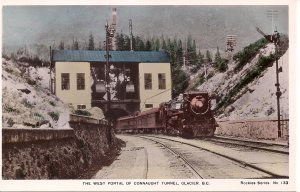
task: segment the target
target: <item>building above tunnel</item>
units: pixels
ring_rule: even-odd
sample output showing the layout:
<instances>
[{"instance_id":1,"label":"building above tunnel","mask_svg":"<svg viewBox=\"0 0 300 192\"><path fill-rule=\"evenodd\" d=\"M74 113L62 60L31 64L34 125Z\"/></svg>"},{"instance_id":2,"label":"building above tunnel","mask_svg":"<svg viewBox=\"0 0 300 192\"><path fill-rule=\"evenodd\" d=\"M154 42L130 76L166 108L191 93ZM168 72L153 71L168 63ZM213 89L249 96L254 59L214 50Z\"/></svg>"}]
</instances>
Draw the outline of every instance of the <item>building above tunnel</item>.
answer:
<instances>
[{"instance_id":1,"label":"building above tunnel","mask_svg":"<svg viewBox=\"0 0 300 192\"><path fill-rule=\"evenodd\" d=\"M127 113L131 113L135 111L142 111L158 107L160 103L168 101L171 99L171 68L169 58L166 52L160 51L109 51L109 63L120 69L120 71L124 69L130 69L131 73L130 83L133 83L135 92L130 97L125 95L122 99L114 100L112 102L112 107L122 107ZM53 81L55 94L64 102L73 106L78 109L87 109L94 106L100 107L105 110L107 110L105 106L105 96L100 94L95 93L95 82L105 80L103 73L95 75L95 71L103 71L106 61L106 51L92 50L51 50L51 65L55 72ZM114 102L119 104L114 105Z\"/></svg>"}]
</instances>

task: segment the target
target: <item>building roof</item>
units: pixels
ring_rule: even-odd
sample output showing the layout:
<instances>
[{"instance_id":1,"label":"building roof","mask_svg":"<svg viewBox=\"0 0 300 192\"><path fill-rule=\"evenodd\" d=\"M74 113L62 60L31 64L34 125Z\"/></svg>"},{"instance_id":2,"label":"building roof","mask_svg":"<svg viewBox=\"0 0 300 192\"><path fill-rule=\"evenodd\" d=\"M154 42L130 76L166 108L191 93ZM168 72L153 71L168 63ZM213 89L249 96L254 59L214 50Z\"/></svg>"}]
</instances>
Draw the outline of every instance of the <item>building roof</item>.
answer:
<instances>
[{"instance_id":1,"label":"building roof","mask_svg":"<svg viewBox=\"0 0 300 192\"><path fill-rule=\"evenodd\" d=\"M128 62L145 63L170 63L169 58L167 54L165 52L161 51L109 51L110 58L109 61L112 62L120 62L124 63ZM106 62L105 56L106 52L105 51L83 50L53 50L52 53L52 61L59 61L82 62Z\"/></svg>"}]
</instances>

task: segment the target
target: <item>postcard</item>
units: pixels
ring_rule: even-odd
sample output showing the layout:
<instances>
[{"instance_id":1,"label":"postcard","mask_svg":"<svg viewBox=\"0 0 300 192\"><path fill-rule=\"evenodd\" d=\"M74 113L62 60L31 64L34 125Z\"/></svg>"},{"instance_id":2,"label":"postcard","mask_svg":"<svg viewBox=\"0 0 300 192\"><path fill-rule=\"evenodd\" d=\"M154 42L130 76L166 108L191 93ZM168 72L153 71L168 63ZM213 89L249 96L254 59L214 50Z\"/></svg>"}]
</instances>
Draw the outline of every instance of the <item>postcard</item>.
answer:
<instances>
[{"instance_id":1,"label":"postcard","mask_svg":"<svg viewBox=\"0 0 300 192\"><path fill-rule=\"evenodd\" d=\"M1 190L6 191L296 191L296 102L296 0L284 1L224 1L221 5L219 1L157 2L120 1L106 2L85 2L57 1L44 3L33 1L28 3L3 1L2 8L2 109Z\"/></svg>"}]
</instances>

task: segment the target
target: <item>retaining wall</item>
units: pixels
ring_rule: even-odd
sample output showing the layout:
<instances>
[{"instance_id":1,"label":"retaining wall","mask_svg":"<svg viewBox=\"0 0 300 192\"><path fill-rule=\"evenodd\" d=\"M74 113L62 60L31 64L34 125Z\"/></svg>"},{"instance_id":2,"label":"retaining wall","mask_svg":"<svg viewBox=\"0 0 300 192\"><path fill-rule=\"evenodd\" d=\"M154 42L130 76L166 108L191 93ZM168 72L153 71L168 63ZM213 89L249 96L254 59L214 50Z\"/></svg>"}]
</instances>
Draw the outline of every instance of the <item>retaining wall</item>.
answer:
<instances>
[{"instance_id":1,"label":"retaining wall","mask_svg":"<svg viewBox=\"0 0 300 192\"><path fill-rule=\"evenodd\" d=\"M289 120L287 119L282 120L281 124L283 124L281 127L282 137L278 139L278 121L275 119L262 119L256 120L258 119L254 120L245 120L225 121L227 120L222 121L218 121L219 126L216 131L216 134L220 135L238 137L254 139L270 139L274 140L279 139L284 140L288 140L289 132L288 124Z\"/></svg>"},{"instance_id":2,"label":"retaining wall","mask_svg":"<svg viewBox=\"0 0 300 192\"><path fill-rule=\"evenodd\" d=\"M2 175L3 179L66 179L85 178L87 170L98 167L105 158L105 154L109 149L109 140L112 136L107 131L107 125L105 121L101 121L74 115L71 115L70 120L71 118L70 124L73 129L22 129L2 128Z\"/></svg>"}]
</instances>

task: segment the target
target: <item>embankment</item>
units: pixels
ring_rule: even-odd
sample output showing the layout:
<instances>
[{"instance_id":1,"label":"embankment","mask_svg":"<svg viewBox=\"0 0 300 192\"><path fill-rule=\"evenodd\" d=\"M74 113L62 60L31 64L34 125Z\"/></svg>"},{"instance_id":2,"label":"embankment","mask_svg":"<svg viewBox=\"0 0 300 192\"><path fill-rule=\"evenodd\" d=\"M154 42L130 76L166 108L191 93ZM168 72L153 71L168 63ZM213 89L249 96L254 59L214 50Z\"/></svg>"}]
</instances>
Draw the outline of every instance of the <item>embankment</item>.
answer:
<instances>
[{"instance_id":1,"label":"embankment","mask_svg":"<svg viewBox=\"0 0 300 192\"><path fill-rule=\"evenodd\" d=\"M81 116L71 115L69 123L73 129L24 129L2 128L2 175L3 179L65 179L88 178L94 173L91 172L98 170L104 165L110 164L118 153L119 148L114 136L109 129L106 122Z\"/></svg>"}]
</instances>

